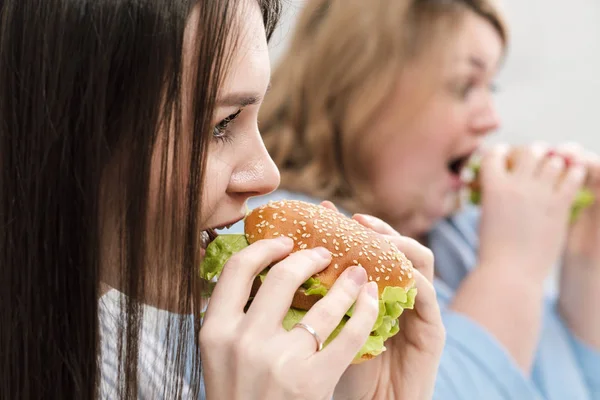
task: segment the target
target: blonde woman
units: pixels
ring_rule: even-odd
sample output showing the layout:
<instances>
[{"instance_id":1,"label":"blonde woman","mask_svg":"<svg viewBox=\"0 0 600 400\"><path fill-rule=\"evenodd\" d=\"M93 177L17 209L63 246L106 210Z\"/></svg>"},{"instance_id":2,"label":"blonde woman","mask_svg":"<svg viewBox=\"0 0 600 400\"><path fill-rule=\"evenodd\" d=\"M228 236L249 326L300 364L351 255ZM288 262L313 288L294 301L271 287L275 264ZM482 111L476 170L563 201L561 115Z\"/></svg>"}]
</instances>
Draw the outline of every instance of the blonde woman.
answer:
<instances>
[{"instance_id":1,"label":"blonde woman","mask_svg":"<svg viewBox=\"0 0 600 400\"><path fill-rule=\"evenodd\" d=\"M435 399L600 399L600 313L590 305L600 303L600 252L595 244L600 234L600 204L589 209L570 232L567 227L570 204L583 181L587 165L591 177L597 175L598 163L576 148L554 148L561 156L545 157L549 150L543 145L528 146L518 153L512 173L506 172L507 148L500 146L484 153L482 170L483 208L468 207L456 213L456 199L462 184L459 176L465 161L500 124L493 102L492 83L507 48L508 30L497 5L490 0L374 0L309 0L294 32L289 50L274 73L271 90L259 118L265 143L281 172L281 189L270 196L254 199L251 207L271 199L296 198L312 201L331 200L349 214L364 212L380 217L404 235L415 237L432 249L436 258L437 289L447 332L447 341L437 380ZM544 281L562 253L566 254L558 300L544 292ZM567 154L576 162L567 164L562 159Z\"/></svg>"}]
</instances>

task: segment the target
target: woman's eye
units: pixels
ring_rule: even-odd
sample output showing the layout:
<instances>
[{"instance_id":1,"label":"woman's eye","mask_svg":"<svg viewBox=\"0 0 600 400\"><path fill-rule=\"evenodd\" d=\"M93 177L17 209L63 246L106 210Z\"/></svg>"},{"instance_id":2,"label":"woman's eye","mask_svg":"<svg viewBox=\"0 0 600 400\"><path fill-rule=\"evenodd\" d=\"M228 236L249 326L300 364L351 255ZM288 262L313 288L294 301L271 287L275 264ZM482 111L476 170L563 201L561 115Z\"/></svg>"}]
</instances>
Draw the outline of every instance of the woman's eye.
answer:
<instances>
[{"instance_id":1,"label":"woman's eye","mask_svg":"<svg viewBox=\"0 0 600 400\"><path fill-rule=\"evenodd\" d=\"M229 138L228 133L228 128L231 123L239 116L242 111L242 108L235 113L230 115L219 122L213 129L213 135L216 139L225 140Z\"/></svg>"},{"instance_id":2,"label":"woman's eye","mask_svg":"<svg viewBox=\"0 0 600 400\"><path fill-rule=\"evenodd\" d=\"M466 99L473 90L475 86L474 82L472 81L470 81L460 87L460 93L461 98Z\"/></svg>"}]
</instances>

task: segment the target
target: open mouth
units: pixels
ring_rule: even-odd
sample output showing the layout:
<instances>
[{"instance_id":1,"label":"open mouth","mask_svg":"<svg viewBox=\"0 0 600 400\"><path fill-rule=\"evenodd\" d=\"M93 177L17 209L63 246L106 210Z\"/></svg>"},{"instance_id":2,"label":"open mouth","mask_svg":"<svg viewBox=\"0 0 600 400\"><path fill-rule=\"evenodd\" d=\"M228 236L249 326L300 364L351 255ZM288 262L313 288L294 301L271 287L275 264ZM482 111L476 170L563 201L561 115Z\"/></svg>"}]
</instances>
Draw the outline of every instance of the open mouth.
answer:
<instances>
[{"instance_id":1,"label":"open mouth","mask_svg":"<svg viewBox=\"0 0 600 400\"><path fill-rule=\"evenodd\" d=\"M210 228L201 232L201 248L206 249L211 242L218 236L217 232L214 229Z\"/></svg>"},{"instance_id":2,"label":"open mouth","mask_svg":"<svg viewBox=\"0 0 600 400\"><path fill-rule=\"evenodd\" d=\"M218 235L217 231L229 229L238 222L244 218L240 218L233 221L217 227L209 228L201 233L201 248L206 249L211 242L215 240Z\"/></svg>"},{"instance_id":3,"label":"open mouth","mask_svg":"<svg viewBox=\"0 0 600 400\"><path fill-rule=\"evenodd\" d=\"M468 153L461 156L450 160L447 165L448 170L452 175L460 177L464 169L467 165L473 154L473 152Z\"/></svg>"}]
</instances>

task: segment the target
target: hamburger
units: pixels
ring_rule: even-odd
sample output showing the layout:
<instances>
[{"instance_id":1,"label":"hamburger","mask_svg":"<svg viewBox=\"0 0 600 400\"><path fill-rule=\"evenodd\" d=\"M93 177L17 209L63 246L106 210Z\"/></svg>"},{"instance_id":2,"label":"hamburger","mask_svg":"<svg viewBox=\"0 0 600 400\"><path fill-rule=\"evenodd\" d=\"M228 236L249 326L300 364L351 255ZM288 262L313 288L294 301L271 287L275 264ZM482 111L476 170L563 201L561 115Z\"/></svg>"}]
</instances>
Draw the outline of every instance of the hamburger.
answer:
<instances>
[{"instance_id":1,"label":"hamburger","mask_svg":"<svg viewBox=\"0 0 600 400\"><path fill-rule=\"evenodd\" d=\"M417 292L413 275L413 265L397 247L383 236L338 212L325 207L300 201L285 200L276 202L271 202L249 212L244 218L244 235L223 234L213 237L207 248L200 270L201 278L214 284L228 259L234 254L256 241L284 236L292 238L294 243L292 252L319 247L327 248L332 253L332 261L324 270L312 276L296 291L291 307L283 321L283 327L287 330L292 329L315 303L325 295L344 270L353 266L362 266L367 272L368 280L377 282L379 291L379 315L365 344L354 358L354 364L376 357L386 350L383 342L398 333L400 329L398 319L405 309L413 309ZM324 342L324 347L337 336L352 315L353 307L351 307L335 330ZM253 286L252 294L256 293L270 268L266 268L256 279Z\"/></svg>"},{"instance_id":2,"label":"hamburger","mask_svg":"<svg viewBox=\"0 0 600 400\"><path fill-rule=\"evenodd\" d=\"M468 174L471 176L467 185L468 191L468 198L471 203L477 205L481 203L482 198L480 176L480 169L481 167L479 159L473 159L469 162L468 169ZM570 217L571 222L575 222L584 209L594 204L595 200L594 194L588 188L584 188L579 190L572 205ZM507 159L506 167L509 172L512 169L514 164L514 158L516 153L513 151ZM549 153L548 156L550 156L554 153Z\"/></svg>"}]
</instances>

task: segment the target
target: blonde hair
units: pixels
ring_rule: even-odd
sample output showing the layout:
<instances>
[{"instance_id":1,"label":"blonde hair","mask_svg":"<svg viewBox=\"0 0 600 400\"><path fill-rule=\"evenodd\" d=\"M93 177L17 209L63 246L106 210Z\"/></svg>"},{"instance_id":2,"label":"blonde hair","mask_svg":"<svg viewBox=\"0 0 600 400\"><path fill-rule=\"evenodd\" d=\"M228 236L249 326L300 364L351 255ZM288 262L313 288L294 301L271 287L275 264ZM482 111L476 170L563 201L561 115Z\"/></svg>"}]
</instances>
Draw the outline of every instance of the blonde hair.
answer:
<instances>
[{"instance_id":1,"label":"blonde hair","mask_svg":"<svg viewBox=\"0 0 600 400\"><path fill-rule=\"evenodd\" d=\"M454 32L467 11L473 11L491 23L498 32L505 47L508 40L508 33L498 8L492 0L309 0L298 21L289 47L273 74L271 90L262 107L260 118L261 130L267 147L281 172L281 188L333 201L350 211L369 211L369 191L361 177L364 173L364 163L358 150L362 132L389 95L400 72L412 60L425 53L434 54L433 45Z\"/></svg>"}]
</instances>

